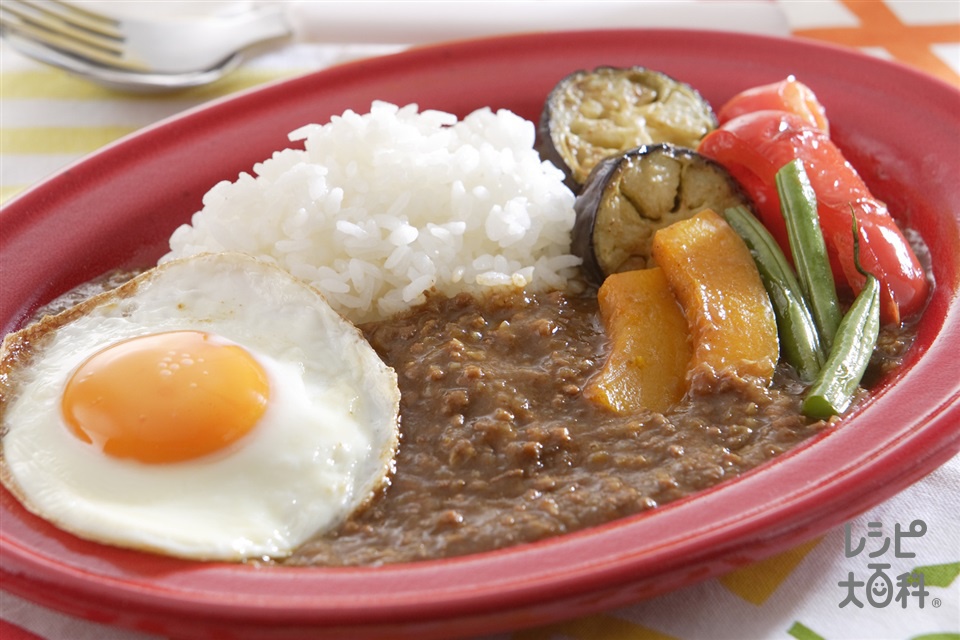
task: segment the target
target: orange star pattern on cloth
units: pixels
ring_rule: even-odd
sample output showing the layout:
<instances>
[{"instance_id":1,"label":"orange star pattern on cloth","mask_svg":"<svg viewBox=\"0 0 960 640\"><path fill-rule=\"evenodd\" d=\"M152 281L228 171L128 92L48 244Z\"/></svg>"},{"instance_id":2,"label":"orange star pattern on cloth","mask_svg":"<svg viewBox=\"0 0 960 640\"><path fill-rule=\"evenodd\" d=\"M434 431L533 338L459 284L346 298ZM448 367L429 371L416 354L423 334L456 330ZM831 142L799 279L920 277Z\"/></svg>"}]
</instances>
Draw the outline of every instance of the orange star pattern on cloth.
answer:
<instances>
[{"instance_id":1,"label":"orange star pattern on cloth","mask_svg":"<svg viewBox=\"0 0 960 640\"><path fill-rule=\"evenodd\" d=\"M799 29L792 30L794 36L813 39L855 48L878 47L886 50L898 61L921 69L951 84L960 84L960 74L932 51L932 47L937 44L956 43L960 38L960 22L929 24L905 24L884 1L840 0L841 4L858 18L859 23L856 27L839 26Z\"/></svg>"}]
</instances>

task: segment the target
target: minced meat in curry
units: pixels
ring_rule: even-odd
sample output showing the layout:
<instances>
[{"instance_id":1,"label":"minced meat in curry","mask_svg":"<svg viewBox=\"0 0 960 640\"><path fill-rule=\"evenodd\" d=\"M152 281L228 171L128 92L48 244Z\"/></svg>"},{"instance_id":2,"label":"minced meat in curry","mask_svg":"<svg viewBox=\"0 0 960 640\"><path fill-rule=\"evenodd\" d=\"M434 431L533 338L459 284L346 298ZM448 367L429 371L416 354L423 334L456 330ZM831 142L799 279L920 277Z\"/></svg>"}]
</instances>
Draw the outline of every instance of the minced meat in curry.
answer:
<instances>
[{"instance_id":1,"label":"minced meat in curry","mask_svg":"<svg viewBox=\"0 0 960 640\"><path fill-rule=\"evenodd\" d=\"M362 327L367 337L386 362L397 369L401 394L401 440L396 473L385 493L335 531L308 543L284 563L296 565L372 565L456 556L529 542L597 525L673 501L754 468L828 427L829 423L809 421L799 414L803 386L781 365L770 388L749 379L725 376L708 395L690 396L666 415L648 412L630 416L618 416L583 398L580 390L604 362L607 346L598 313L595 293L578 295L556 292L536 295L511 291L478 299L465 294L451 298L435 297L409 314Z\"/></svg>"}]
</instances>

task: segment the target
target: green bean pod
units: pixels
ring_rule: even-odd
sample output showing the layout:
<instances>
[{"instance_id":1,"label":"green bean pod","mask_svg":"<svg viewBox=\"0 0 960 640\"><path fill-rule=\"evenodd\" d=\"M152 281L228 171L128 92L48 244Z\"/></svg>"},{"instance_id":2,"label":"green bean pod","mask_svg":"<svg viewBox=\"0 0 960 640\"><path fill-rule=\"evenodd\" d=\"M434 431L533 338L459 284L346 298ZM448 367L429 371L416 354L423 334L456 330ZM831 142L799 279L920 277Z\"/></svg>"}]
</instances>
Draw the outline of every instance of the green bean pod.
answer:
<instances>
[{"instance_id":1,"label":"green bean pod","mask_svg":"<svg viewBox=\"0 0 960 640\"><path fill-rule=\"evenodd\" d=\"M869 275L864 288L857 297L853 305L844 317L838 329L834 345L820 375L807 392L802 405L802 414L815 419L825 419L833 415L838 415L847 409L870 360L879 332L879 283L875 277Z\"/></svg>"},{"instance_id":2,"label":"green bean pod","mask_svg":"<svg viewBox=\"0 0 960 640\"><path fill-rule=\"evenodd\" d=\"M824 362L824 355L813 316L795 275L780 247L770 233L750 211L744 207L728 208L724 213L725 218L744 240L753 257L772 304L776 318L781 350L784 360L793 367L804 382L812 382L818 375Z\"/></svg>"},{"instance_id":3,"label":"green bean pod","mask_svg":"<svg viewBox=\"0 0 960 640\"><path fill-rule=\"evenodd\" d=\"M859 262L859 238L856 219L853 215L854 260L858 270L866 276L866 282L842 320L837 330L835 340L828 357L818 377L808 390L801 407L802 414L815 419L825 419L833 415L838 415L847 409L868 365L878 339L880 327L880 287L877 278L863 270Z\"/></svg>"},{"instance_id":4,"label":"green bean pod","mask_svg":"<svg viewBox=\"0 0 960 640\"><path fill-rule=\"evenodd\" d=\"M842 315L836 291L836 287L819 222L816 195L805 172L802 161L798 159L783 166L776 174L776 183L793 259L800 285L809 303L824 348L830 350L841 321Z\"/></svg>"}]
</instances>

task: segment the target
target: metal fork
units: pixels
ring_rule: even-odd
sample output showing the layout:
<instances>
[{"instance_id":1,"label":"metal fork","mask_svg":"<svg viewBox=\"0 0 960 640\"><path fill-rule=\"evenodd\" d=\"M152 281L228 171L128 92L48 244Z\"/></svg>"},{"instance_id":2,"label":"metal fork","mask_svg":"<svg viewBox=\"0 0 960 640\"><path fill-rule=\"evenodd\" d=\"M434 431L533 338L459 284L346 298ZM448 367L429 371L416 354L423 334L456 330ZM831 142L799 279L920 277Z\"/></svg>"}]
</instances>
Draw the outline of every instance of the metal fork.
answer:
<instances>
[{"instance_id":1,"label":"metal fork","mask_svg":"<svg viewBox=\"0 0 960 640\"><path fill-rule=\"evenodd\" d=\"M232 15L177 20L153 21L131 18L117 19L58 0L5 0L0 7L0 35L23 54L114 88L159 90L195 86L213 81L235 68L242 60L244 52L256 44L290 35L291 31L279 6L263 6Z\"/></svg>"}]
</instances>

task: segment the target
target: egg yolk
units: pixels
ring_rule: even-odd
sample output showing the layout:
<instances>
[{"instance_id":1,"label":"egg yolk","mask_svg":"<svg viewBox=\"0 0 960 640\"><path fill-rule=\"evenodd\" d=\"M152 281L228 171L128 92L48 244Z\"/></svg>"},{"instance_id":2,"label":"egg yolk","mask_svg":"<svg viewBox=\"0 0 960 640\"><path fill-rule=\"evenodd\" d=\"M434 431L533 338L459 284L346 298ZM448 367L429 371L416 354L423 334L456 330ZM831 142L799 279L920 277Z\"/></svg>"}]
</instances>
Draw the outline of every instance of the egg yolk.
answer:
<instances>
[{"instance_id":1,"label":"egg yolk","mask_svg":"<svg viewBox=\"0 0 960 640\"><path fill-rule=\"evenodd\" d=\"M62 411L68 427L77 437L100 448L110 456L133 459L147 463L169 463L191 459L218 451L245 435L256 425L266 408L269 396L268 378L260 365L244 348L199 331L173 331L134 338L114 344L96 353L81 364L68 381L62 397Z\"/></svg>"}]
</instances>

